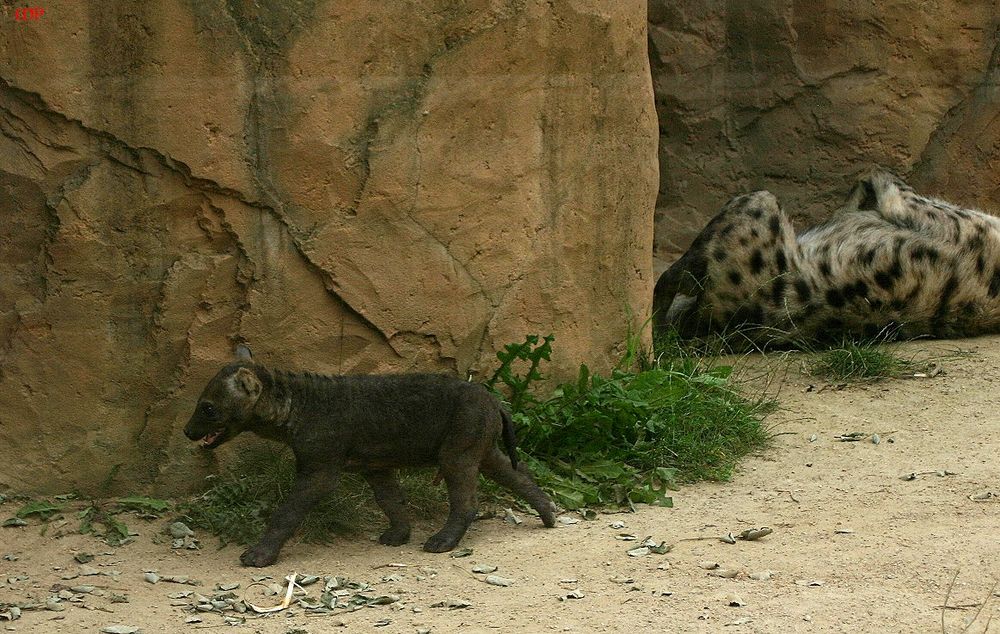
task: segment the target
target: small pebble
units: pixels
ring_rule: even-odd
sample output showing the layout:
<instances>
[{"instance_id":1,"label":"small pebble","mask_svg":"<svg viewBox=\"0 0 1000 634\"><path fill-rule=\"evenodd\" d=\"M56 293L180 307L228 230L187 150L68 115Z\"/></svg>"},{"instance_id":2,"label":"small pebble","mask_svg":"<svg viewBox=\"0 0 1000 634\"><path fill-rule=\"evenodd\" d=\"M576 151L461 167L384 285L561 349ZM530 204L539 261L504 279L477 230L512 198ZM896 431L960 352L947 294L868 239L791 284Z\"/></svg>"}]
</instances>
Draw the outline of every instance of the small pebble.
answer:
<instances>
[{"instance_id":1,"label":"small pebble","mask_svg":"<svg viewBox=\"0 0 1000 634\"><path fill-rule=\"evenodd\" d=\"M195 532L185 524L179 521L171 524L168 529L172 537L176 539L181 539L194 536Z\"/></svg>"},{"instance_id":2,"label":"small pebble","mask_svg":"<svg viewBox=\"0 0 1000 634\"><path fill-rule=\"evenodd\" d=\"M485 579L486 583L491 585L503 587L508 587L513 585L514 581L510 579L495 575L488 575Z\"/></svg>"}]
</instances>

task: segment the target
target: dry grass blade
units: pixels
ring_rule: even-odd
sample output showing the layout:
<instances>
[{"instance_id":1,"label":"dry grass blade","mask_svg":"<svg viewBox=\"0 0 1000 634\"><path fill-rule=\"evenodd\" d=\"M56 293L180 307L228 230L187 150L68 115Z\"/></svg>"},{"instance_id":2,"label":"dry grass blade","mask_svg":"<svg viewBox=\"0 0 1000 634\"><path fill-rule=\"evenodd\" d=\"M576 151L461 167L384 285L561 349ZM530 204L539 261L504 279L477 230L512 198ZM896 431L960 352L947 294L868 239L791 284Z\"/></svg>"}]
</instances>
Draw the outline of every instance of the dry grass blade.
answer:
<instances>
[{"instance_id":1,"label":"dry grass blade","mask_svg":"<svg viewBox=\"0 0 1000 634\"><path fill-rule=\"evenodd\" d=\"M957 569L950 582L942 608L941 621L941 634L947 634L945 621L945 617L952 591L959 575L960 569Z\"/></svg>"},{"instance_id":2,"label":"dry grass blade","mask_svg":"<svg viewBox=\"0 0 1000 634\"><path fill-rule=\"evenodd\" d=\"M979 618L983 610L989 602L998 585L1000 583L1000 579L997 579L992 585L985 599L981 604L973 617L963 629L963 634L968 631ZM988 621L988 622L984 632L987 632L989 628L989 621L991 621L992 616Z\"/></svg>"}]
</instances>

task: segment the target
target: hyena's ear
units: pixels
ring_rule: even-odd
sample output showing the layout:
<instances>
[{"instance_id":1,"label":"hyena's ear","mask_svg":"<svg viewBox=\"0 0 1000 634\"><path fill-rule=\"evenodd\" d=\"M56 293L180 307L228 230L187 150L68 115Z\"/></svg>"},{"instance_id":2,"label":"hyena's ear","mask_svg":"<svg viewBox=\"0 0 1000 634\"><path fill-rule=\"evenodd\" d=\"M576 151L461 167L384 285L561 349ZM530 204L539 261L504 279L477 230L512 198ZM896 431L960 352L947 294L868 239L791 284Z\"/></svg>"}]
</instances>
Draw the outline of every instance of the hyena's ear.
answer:
<instances>
[{"instance_id":1,"label":"hyena's ear","mask_svg":"<svg viewBox=\"0 0 1000 634\"><path fill-rule=\"evenodd\" d=\"M857 181L852 188L845 201L844 208L849 211L869 211L878 210L879 206L879 201L878 194L875 189L872 178L874 171Z\"/></svg>"},{"instance_id":2,"label":"hyena's ear","mask_svg":"<svg viewBox=\"0 0 1000 634\"><path fill-rule=\"evenodd\" d=\"M237 360L248 361L252 361L252 354L250 348L244 344L236 344L235 348L234 353Z\"/></svg>"},{"instance_id":3,"label":"hyena's ear","mask_svg":"<svg viewBox=\"0 0 1000 634\"><path fill-rule=\"evenodd\" d=\"M258 397L262 390L262 385L259 379L252 369L241 367L232 375L230 385L233 390L243 397L248 397L254 399Z\"/></svg>"},{"instance_id":4,"label":"hyena's ear","mask_svg":"<svg viewBox=\"0 0 1000 634\"><path fill-rule=\"evenodd\" d=\"M900 191L913 191L907 184L892 173L880 167L875 167L864 176L858 180L848 197L845 206L850 209L874 211L881 213L891 213L902 203Z\"/></svg>"}]
</instances>

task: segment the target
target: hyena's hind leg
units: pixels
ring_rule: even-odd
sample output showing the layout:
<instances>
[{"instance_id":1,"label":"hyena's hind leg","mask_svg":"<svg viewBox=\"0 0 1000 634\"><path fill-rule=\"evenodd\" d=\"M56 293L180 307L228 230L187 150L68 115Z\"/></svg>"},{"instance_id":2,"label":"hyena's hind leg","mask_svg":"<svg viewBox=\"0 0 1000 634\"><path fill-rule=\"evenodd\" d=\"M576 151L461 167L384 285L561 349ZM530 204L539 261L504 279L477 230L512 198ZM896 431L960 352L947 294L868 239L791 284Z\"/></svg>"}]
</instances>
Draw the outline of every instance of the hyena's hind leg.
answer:
<instances>
[{"instance_id":1,"label":"hyena's hind leg","mask_svg":"<svg viewBox=\"0 0 1000 634\"><path fill-rule=\"evenodd\" d=\"M789 313L787 301L794 291L803 293L797 282L799 255L792 225L771 192L759 191L731 199L695 240L688 252L661 276L654 291L654 306L658 311L656 324L659 328L674 327L685 337L736 329L747 326L784 326Z\"/></svg>"}]
</instances>

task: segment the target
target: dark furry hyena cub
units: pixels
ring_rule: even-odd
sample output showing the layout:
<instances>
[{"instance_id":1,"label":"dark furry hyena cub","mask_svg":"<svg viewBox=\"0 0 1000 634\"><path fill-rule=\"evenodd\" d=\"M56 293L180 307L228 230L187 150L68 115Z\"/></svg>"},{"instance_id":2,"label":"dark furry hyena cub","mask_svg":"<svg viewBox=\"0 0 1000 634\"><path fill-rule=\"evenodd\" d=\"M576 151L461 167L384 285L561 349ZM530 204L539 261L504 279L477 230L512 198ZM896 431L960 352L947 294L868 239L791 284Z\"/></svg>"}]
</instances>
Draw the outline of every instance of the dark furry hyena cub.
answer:
<instances>
[{"instance_id":1,"label":"dark furry hyena cub","mask_svg":"<svg viewBox=\"0 0 1000 634\"><path fill-rule=\"evenodd\" d=\"M428 539L422 548L433 553L454 549L476 515L476 493L479 471L528 501L548 528L554 526L554 504L516 461L513 428L509 414L483 386L450 377L431 374L321 376L271 370L253 362L248 347L237 346L237 360L224 367L206 386L184 433L207 448L215 448L244 430L288 444L296 455L297 472L294 486L282 504L275 510L260 541L240 556L246 566L267 566L274 562L284 542L292 535L309 509L333 490L342 471L359 472L372 487L377 503L389 518L390 526L379 538L380 543L395 546L408 542L411 531L403 494L394 472L397 467L437 465L449 491L450 514L443 528ZM501 452L496 443L502 437L508 456Z\"/></svg>"}]
</instances>

